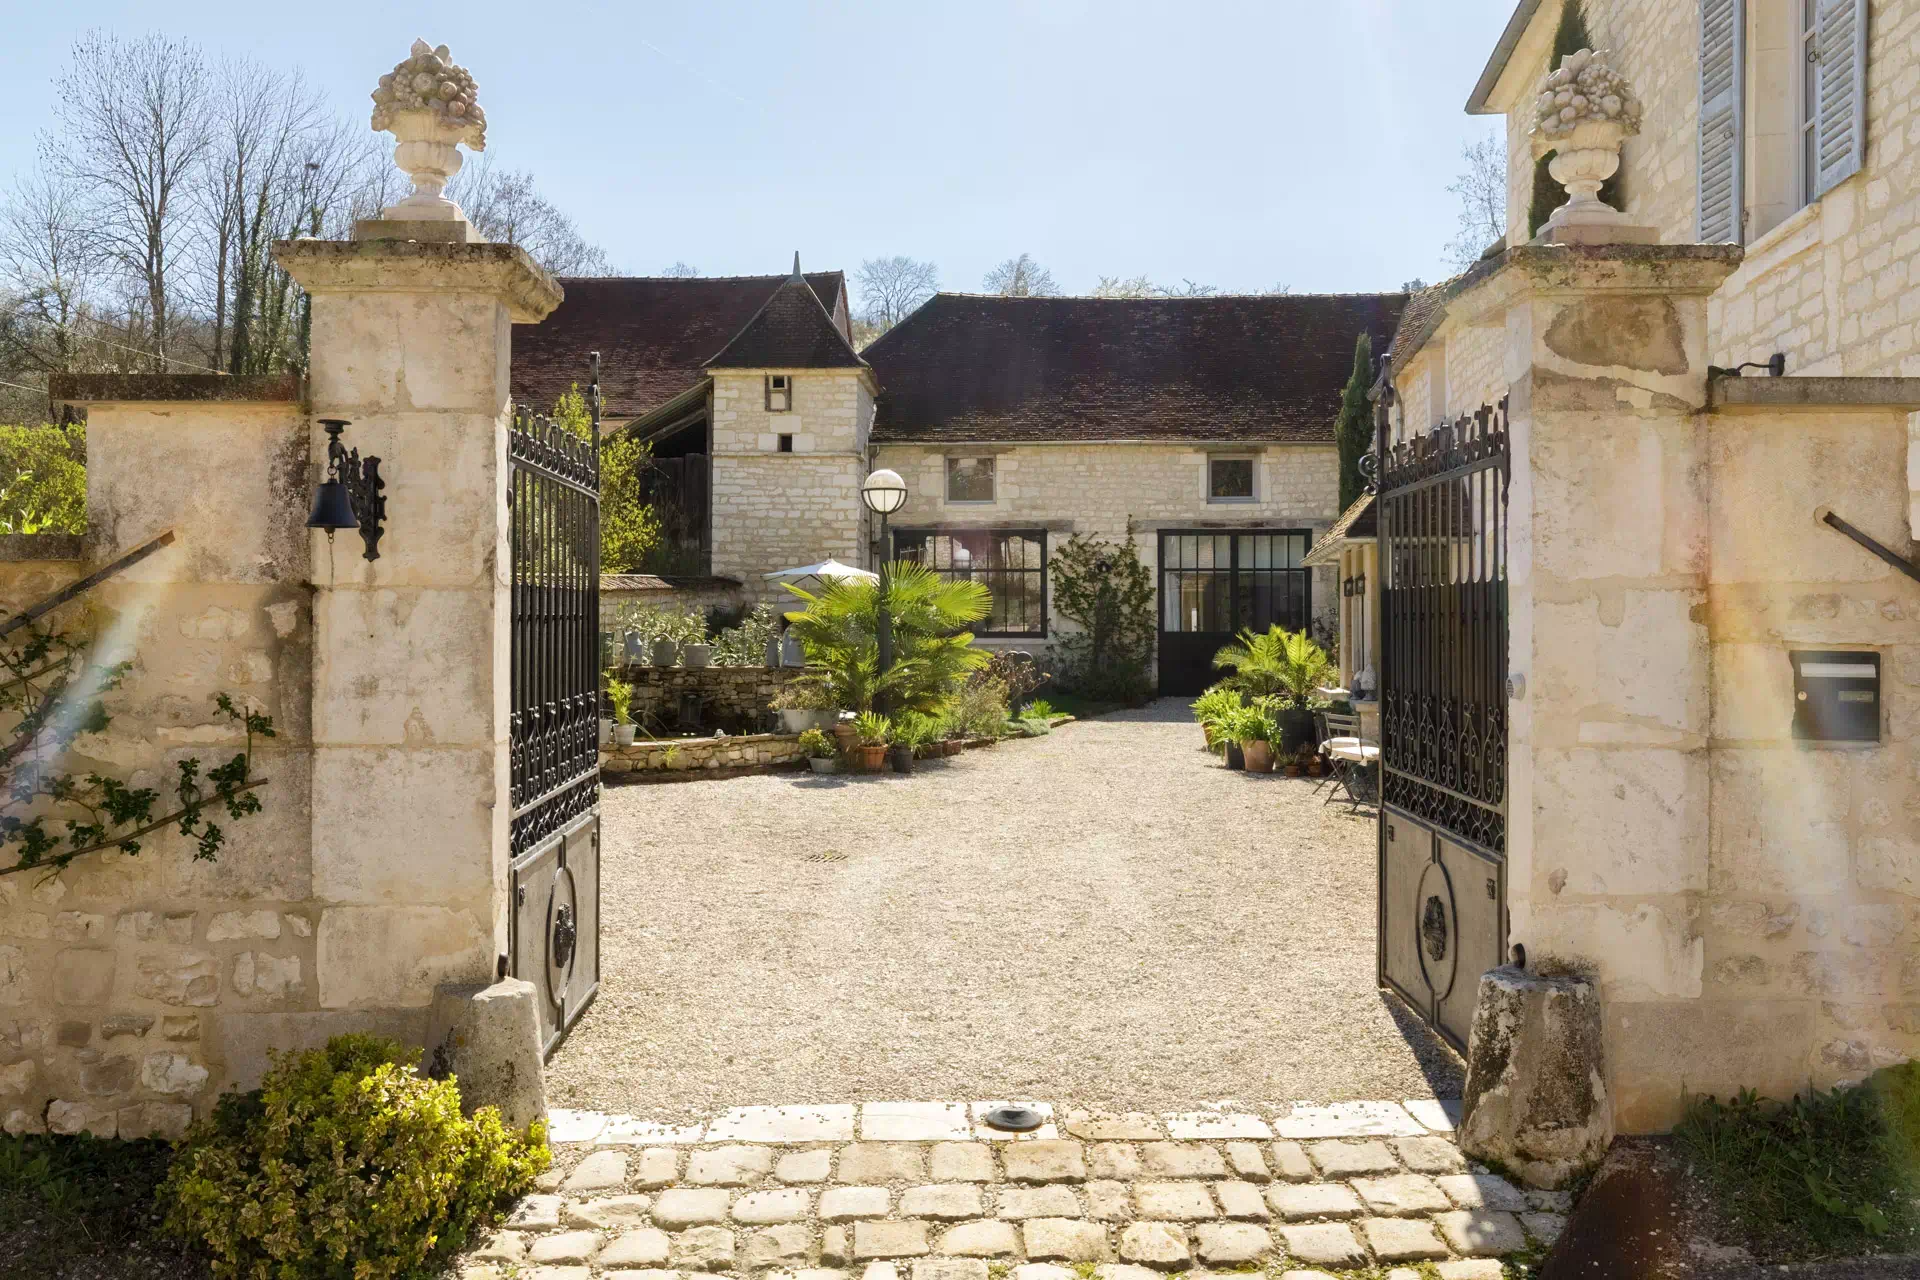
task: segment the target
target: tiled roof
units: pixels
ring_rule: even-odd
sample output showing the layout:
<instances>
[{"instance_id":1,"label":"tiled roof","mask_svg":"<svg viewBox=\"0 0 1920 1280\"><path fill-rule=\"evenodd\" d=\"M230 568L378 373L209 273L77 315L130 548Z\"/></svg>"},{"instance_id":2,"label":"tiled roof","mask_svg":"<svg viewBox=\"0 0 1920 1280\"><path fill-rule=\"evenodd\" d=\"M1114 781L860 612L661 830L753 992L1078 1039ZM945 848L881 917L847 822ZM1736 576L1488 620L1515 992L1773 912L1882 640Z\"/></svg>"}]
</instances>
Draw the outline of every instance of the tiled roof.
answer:
<instances>
[{"instance_id":1,"label":"tiled roof","mask_svg":"<svg viewBox=\"0 0 1920 1280\"><path fill-rule=\"evenodd\" d=\"M692 387L704 377L703 365L729 344L787 280L787 276L696 278L562 278L566 297L547 319L536 325L514 325L511 382L513 399L544 409L576 382L586 382L589 352L600 350L606 417L621 420L638 417ZM845 318L845 284L841 272L808 273L806 281L837 327Z\"/></svg>"},{"instance_id":2,"label":"tiled roof","mask_svg":"<svg viewBox=\"0 0 1920 1280\"><path fill-rule=\"evenodd\" d=\"M707 368L792 368L801 369L865 367L866 363L855 351L803 277L796 273L775 290L755 316L739 331L721 352L705 363Z\"/></svg>"},{"instance_id":3,"label":"tiled roof","mask_svg":"<svg viewBox=\"0 0 1920 1280\"><path fill-rule=\"evenodd\" d=\"M1377 538L1377 519L1374 508L1375 494L1362 493L1315 543L1302 562L1307 565L1331 564L1335 562L1337 549L1348 540Z\"/></svg>"},{"instance_id":4,"label":"tiled roof","mask_svg":"<svg viewBox=\"0 0 1920 1280\"><path fill-rule=\"evenodd\" d=\"M938 295L863 351L880 387L873 433L875 441L1016 441L1162 439L1330 442L1358 333L1369 332L1376 350L1385 348L1407 298L1398 294L1294 295L1132 300Z\"/></svg>"}]
</instances>

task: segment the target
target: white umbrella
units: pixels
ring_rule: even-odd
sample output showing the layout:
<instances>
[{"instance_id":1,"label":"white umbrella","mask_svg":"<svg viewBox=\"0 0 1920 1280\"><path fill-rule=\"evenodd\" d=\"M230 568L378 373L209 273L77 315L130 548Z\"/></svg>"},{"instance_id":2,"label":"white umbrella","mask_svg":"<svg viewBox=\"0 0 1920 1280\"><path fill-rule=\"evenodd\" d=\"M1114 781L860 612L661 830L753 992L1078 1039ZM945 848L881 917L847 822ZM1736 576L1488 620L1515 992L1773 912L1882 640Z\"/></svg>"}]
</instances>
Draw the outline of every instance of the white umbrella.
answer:
<instances>
[{"instance_id":1,"label":"white umbrella","mask_svg":"<svg viewBox=\"0 0 1920 1280\"><path fill-rule=\"evenodd\" d=\"M852 579L878 581L878 575L870 571L846 565L831 558L815 564L785 569L765 574L763 578L768 581L781 581L798 585L812 579L819 583L837 579Z\"/></svg>"}]
</instances>

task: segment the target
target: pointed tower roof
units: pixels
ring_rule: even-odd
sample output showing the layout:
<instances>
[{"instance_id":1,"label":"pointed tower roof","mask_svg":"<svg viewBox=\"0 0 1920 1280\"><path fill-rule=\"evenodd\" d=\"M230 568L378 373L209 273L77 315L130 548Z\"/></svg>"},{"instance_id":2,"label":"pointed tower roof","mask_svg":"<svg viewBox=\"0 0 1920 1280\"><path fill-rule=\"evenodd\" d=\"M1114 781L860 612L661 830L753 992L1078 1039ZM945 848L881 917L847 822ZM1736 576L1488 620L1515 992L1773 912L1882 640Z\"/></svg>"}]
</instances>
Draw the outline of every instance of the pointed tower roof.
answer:
<instances>
[{"instance_id":1,"label":"pointed tower roof","mask_svg":"<svg viewBox=\"0 0 1920 1280\"><path fill-rule=\"evenodd\" d=\"M868 366L843 335L801 271L799 255L796 250L792 274L776 289L750 321L703 368L859 368Z\"/></svg>"}]
</instances>

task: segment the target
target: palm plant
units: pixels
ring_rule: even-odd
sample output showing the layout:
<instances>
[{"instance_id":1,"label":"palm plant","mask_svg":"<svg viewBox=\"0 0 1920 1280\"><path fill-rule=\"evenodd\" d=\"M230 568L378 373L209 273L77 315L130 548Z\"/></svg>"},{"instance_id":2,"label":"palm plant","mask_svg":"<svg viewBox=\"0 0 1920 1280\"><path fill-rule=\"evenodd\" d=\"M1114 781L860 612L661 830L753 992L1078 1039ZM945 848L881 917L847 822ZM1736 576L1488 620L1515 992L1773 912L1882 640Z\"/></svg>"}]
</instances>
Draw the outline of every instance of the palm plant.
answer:
<instances>
[{"instance_id":1,"label":"palm plant","mask_svg":"<svg viewBox=\"0 0 1920 1280\"><path fill-rule=\"evenodd\" d=\"M1265 634L1243 629L1236 644L1223 647L1213 658L1215 668L1235 672L1218 685L1256 698L1280 695L1293 708L1308 708L1316 702L1316 690L1327 682L1335 669L1324 650L1304 631L1290 632L1275 624Z\"/></svg>"},{"instance_id":2,"label":"palm plant","mask_svg":"<svg viewBox=\"0 0 1920 1280\"><path fill-rule=\"evenodd\" d=\"M915 562L895 562L889 566L888 604L892 625L894 664L884 675L879 669L877 630L879 587L871 581L837 580L818 593L787 587L808 606L787 616L808 657L808 669L792 682L822 690L835 706L857 712L871 710L878 696L896 710L936 714L966 676L989 662L990 655L972 647L973 635L964 628L988 615L991 599L985 585L967 580L949 581Z\"/></svg>"}]
</instances>

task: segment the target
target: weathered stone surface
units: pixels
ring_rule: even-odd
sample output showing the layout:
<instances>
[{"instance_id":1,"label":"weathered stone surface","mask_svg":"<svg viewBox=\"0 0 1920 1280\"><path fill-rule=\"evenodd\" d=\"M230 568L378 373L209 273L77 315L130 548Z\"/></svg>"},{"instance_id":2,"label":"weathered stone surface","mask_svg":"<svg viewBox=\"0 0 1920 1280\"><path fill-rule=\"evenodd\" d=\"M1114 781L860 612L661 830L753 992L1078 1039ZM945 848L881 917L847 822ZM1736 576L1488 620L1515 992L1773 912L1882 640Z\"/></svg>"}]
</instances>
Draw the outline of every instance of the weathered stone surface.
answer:
<instances>
[{"instance_id":1,"label":"weathered stone surface","mask_svg":"<svg viewBox=\"0 0 1920 1280\"><path fill-rule=\"evenodd\" d=\"M1272 1240L1266 1228L1244 1223L1206 1223L1193 1228L1195 1250L1198 1257L1210 1266L1235 1266L1251 1262L1272 1250Z\"/></svg>"},{"instance_id":2,"label":"weathered stone surface","mask_svg":"<svg viewBox=\"0 0 1920 1280\"><path fill-rule=\"evenodd\" d=\"M971 1137L971 1122L965 1104L948 1102L871 1102L861 1106L860 1131L863 1139L869 1141L910 1141L963 1140ZM777 684L780 672L768 671Z\"/></svg>"},{"instance_id":3,"label":"weathered stone surface","mask_svg":"<svg viewBox=\"0 0 1920 1280\"><path fill-rule=\"evenodd\" d=\"M1023 1237L1028 1257L1040 1260L1064 1260L1070 1262L1105 1262L1111 1258L1106 1229L1096 1223L1060 1218L1041 1218L1026 1221L1023 1225Z\"/></svg>"},{"instance_id":4,"label":"weathered stone surface","mask_svg":"<svg viewBox=\"0 0 1920 1280\"><path fill-rule=\"evenodd\" d=\"M726 1220L728 1212L728 1193L722 1189L675 1187L664 1191L656 1198L653 1210L654 1222L670 1231L702 1224L719 1223Z\"/></svg>"},{"instance_id":5,"label":"weathered stone surface","mask_svg":"<svg viewBox=\"0 0 1920 1280\"><path fill-rule=\"evenodd\" d=\"M668 1186L677 1179L678 1153L669 1148L646 1148L639 1153L638 1167L630 1172L633 1184L643 1189L654 1189Z\"/></svg>"},{"instance_id":6,"label":"weathered stone surface","mask_svg":"<svg viewBox=\"0 0 1920 1280\"><path fill-rule=\"evenodd\" d=\"M1293 1258L1310 1264L1343 1268L1365 1265L1367 1260L1365 1252L1349 1227L1341 1222L1282 1226L1279 1230L1288 1254Z\"/></svg>"},{"instance_id":7,"label":"weathered stone surface","mask_svg":"<svg viewBox=\"0 0 1920 1280\"><path fill-rule=\"evenodd\" d=\"M1149 1140L1164 1137L1164 1129L1157 1117L1149 1113L1116 1113L1079 1110L1069 1110L1061 1124L1061 1129L1072 1137L1099 1142Z\"/></svg>"},{"instance_id":8,"label":"weathered stone surface","mask_svg":"<svg viewBox=\"0 0 1920 1280\"><path fill-rule=\"evenodd\" d=\"M912 1143L857 1143L842 1150L840 1154L837 1181L858 1184L877 1184L904 1181L920 1181L926 1177L922 1148Z\"/></svg>"},{"instance_id":9,"label":"weathered stone surface","mask_svg":"<svg viewBox=\"0 0 1920 1280\"><path fill-rule=\"evenodd\" d=\"M936 1181L988 1182L994 1180L995 1172L991 1149L987 1144L972 1142L937 1143L930 1149L930 1176Z\"/></svg>"},{"instance_id":10,"label":"weathered stone surface","mask_svg":"<svg viewBox=\"0 0 1920 1280\"><path fill-rule=\"evenodd\" d=\"M46 1113L46 1128L48 1132L63 1135L87 1133L97 1138L114 1138L117 1132L117 1116L112 1110L95 1110L85 1105L57 1098L49 1104Z\"/></svg>"},{"instance_id":11,"label":"weathered stone surface","mask_svg":"<svg viewBox=\"0 0 1920 1280\"><path fill-rule=\"evenodd\" d=\"M611 1231L621 1231L645 1225L653 1197L645 1195L615 1195L568 1203L562 1214L565 1224Z\"/></svg>"},{"instance_id":12,"label":"weathered stone surface","mask_svg":"<svg viewBox=\"0 0 1920 1280\"><path fill-rule=\"evenodd\" d=\"M1494 1259L1461 1259L1438 1262L1435 1268L1442 1280L1504 1280L1505 1272L1501 1264Z\"/></svg>"},{"instance_id":13,"label":"weathered stone surface","mask_svg":"<svg viewBox=\"0 0 1920 1280\"><path fill-rule=\"evenodd\" d=\"M540 1194L526 1196L513 1209L506 1221L506 1227L528 1230L543 1230L557 1227L564 1200L562 1196L555 1194Z\"/></svg>"},{"instance_id":14,"label":"weathered stone surface","mask_svg":"<svg viewBox=\"0 0 1920 1280\"><path fill-rule=\"evenodd\" d=\"M54 962L55 994L63 1006L97 1005L106 1002L112 993L115 968L114 952L88 948L67 948L59 952ZM190 966L190 977L177 965L163 987L156 983L143 986L135 993L177 1004L212 1004L217 1000L218 982L209 959ZM16 1004L25 1002L27 967L18 948L0 946L0 990L0 1004ZM144 962L152 957L142 957L141 977L146 977ZM12 1000L8 993L17 989L21 998Z\"/></svg>"},{"instance_id":15,"label":"weathered stone surface","mask_svg":"<svg viewBox=\"0 0 1920 1280\"><path fill-rule=\"evenodd\" d=\"M1382 1140L1349 1141L1331 1140L1312 1143L1308 1154L1324 1176L1331 1178L1344 1178L1397 1171L1398 1164Z\"/></svg>"},{"instance_id":16,"label":"weathered stone surface","mask_svg":"<svg viewBox=\"0 0 1920 1280\"><path fill-rule=\"evenodd\" d=\"M1527 1247L1525 1234L1517 1217L1513 1213L1463 1209L1435 1215L1433 1221L1456 1253L1472 1256L1501 1256L1522 1251Z\"/></svg>"},{"instance_id":17,"label":"weathered stone surface","mask_svg":"<svg viewBox=\"0 0 1920 1280\"><path fill-rule=\"evenodd\" d=\"M789 1153L780 1157L776 1163L773 1172L776 1179L786 1183L805 1184L824 1182L830 1174L832 1149L824 1148Z\"/></svg>"},{"instance_id":18,"label":"weathered stone surface","mask_svg":"<svg viewBox=\"0 0 1920 1280\"><path fill-rule=\"evenodd\" d=\"M923 1255L928 1252L927 1228L924 1223L915 1221L883 1221L861 1220L853 1225L853 1256L855 1260L884 1259Z\"/></svg>"},{"instance_id":19,"label":"weathered stone surface","mask_svg":"<svg viewBox=\"0 0 1920 1280\"><path fill-rule=\"evenodd\" d=\"M1139 1149L1130 1143L1114 1142L1093 1143L1086 1154L1091 1177L1102 1179L1128 1180L1141 1176L1142 1164Z\"/></svg>"},{"instance_id":20,"label":"weathered stone surface","mask_svg":"<svg viewBox=\"0 0 1920 1280\"><path fill-rule=\"evenodd\" d=\"M703 1271L723 1271L732 1269L735 1262L735 1240L733 1231L722 1227L704 1226L689 1229L674 1236L672 1240L672 1258L678 1268Z\"/></svg>"},{"instance_id":21,"label":"weathered stone surface","mask_svg":"<svg viewBox=\"0 0 1920 1280\"><path fill-rule=\"evenodd\" d=\"M1520 1213L1520 1220L1523 1228L1530 1237L1544 1245L1550 1245L1556 1241L1565 1229L1567 1219L1564 1214L1549 1212Z\"/></svg>"},{"instance_id":22,"label":"weathered stone surface","mask_svg":"<svg viewBox=\"0 0 1920 1280\"><path fill-rule=\"evenodd\" d=\"M1447 1196L1427 1177L1411 1173L1373 1178L1356 1178L1351 1185L1373 1214L1396 1217L1443 1211L1453 1207Z\"/></svg>"},{"instance_id":23,"label":"weathered stone surface","mask_svg":"<svg viewBox=\"0 0 1920 1280\"><path fill-rule=\"evenodd\" d=\"M821 1194L819 1214L823 1221L834 1222L863 1218L885 1217L889 1207L890 1193L886 1187L838 1186L829 1188Z\"/></svg>"},{"instance_id":24,"label":"weathered stone surface","mask_svg":"<svg viewBox=\"0 0 1920 1280\"><path fill-rule=\"evenodd\" d=\"M1510 1167L1535 1186L1560 1187L1596 1167L1613 1139L1613 1105L1604 1080L1604 1026L1598 991L1583 979L1547 977L1503 966L1482 975L1469 1043L1468 1074L1458 1141L1464 1154Z\"/></svg>"},{"instance_id":25,"label":"weathered stone surface","mask_svg":"<svg viewBox=\"0 0 1920 1280\"><path fill-rule=\"evenodd\" d=\"M1068 1268L1050 1263L1032 1263L1013 1268L1011 1280L1074 1280L1075 1272Z\"/></svg>"},{"instance_id":26,"label":"weathered stone surface","mask_svg":"<svg viewBox=\"0 0 1920 1280\"><path fill-rule=\"evenodd\" d=\"M821 1262L829 1266L840 1266L850 1261L851 1245L847 1228L837 1225L831 1225L824 1228L821 1234Z\"/></svg>"},{"instance_id":27,"label":"weathered stone surface","mask_svg":"<svg viewBox=\"0 0 1920 1280\"><path fill-rule=\"evenodd\" d=\"M530 982L509 977L491 985L446 985L435 991L429 1011L426 1042L430 1056L428 1071L458 1078L462 1111L469 1115L484 1105L498 1108L503 1125L518 1130L547 1115L536 990ZM264 970L257 961L248 980L257 986ZM296 979L299 959L290 957ZM259 914L277 920L270 912Z\"/></svg>"},{"instance_id":28,"label":"weathered stone surface","mask_svg":"<svg viewBox=\"0 0 1920 1280\"><path fill-rule=\"evenodd\" d=\"M1190 1182L1137 1183L1133 1188L1135 1204L1140 1217L1151 1220L1199 1220L1217 1217L1218 1212L1205 1184Z\"/></svg>"},{"instance_id":29,"label":"weathered stone surface","mask_svg":"<svg viewBox=\"0 0 1920 1280\"><path fill-rule=\"evenodd\" d=\"M119 1056L83 1062L79 1074L82 1091L99 1098L128 1093L133 1087L138 1067L134 1058ZM157 1089L161 1092L184 1092L177 1088Z\"/></svg>"},{"instance_id":30,"label":"weathered stone surface","mask_svg":"<svg viewBox=\"0 0 1920 1280\"><path fill-rule=\"evenodd\" d=\"M1163 1119L1169 1139L1204 1140L1237 1138L1266 1139L1275 1136L1268 1124L1257 1116L1244 1113L1193 1112L1165 1115Z\"/></svg>"},{"instance_id":31,"label":"weathered stone surface","mask_svg":"<svg viewBox=\"0 0 1920 1280\"><path fill-rule=\"evenodd\" d=\"M810 1233L804 1223L793 1222L749 1233L741 1251L742 1261L747 1268L757 1270L778 1265L805 1261L811 1246Z\"/></svg>"},{"instance_id":32,"label":"weathered stone surface","mask_svg":"<svg viewBox=\"0 0 1920 1280\"><path fill-rule=\"evenodd\" d=\"M1426 1174L1442 1174L1459 1172L1465 1170L1465 1160L1452 1142L1436 1137L1396 1138L1391 1140L1391 1146L1395 1154L1404 1165L1415 1172Z\"/></svg>"},{"instance_id":33,"label":"weathered stone surface","mask_svg":"<svg viewBox=\"0 0 1920 1280\"><path fill-rule=\"evenodd\" d=\"M1266 1197L1274 1212L1286 1219L1293 1221L1316 1218L1345 1218L1359 1216L1363 1208L1353 1192L1344 1185L1333 1183L1314 1183L1310 1184L1274 1184L1267 1189Z\"/></svg>"},{"instance_id":34,"label":"weathered stone surface","mask_svg":"<svg viewBox=\"0 0 1920 1280\"><path fill-rule=\"evenodd\" d=\"M978 1220L957 1225L944 1233L938 1242L938 1252L945 1254L978 1257L1002 1257L1015 1255L1020 1247L1018 1231L1012 1223L992 1220Z\"/></svg>"},{"instance_id":35,"label":"weathered stone surface","mask_svg":"<svg viewBox=\"0 0 1920 1280\"><path fill-rule=\"evenodd\" d=\"M772 1171L775 1153L765 1147L740 1145L695 1150L689 1157L686 1181L698 1185L736 1187L754 1184Z\"/></svg>"},{"instance_id":36,"label":"weathered stone surface","mask_svg":"<svg viewBox=\"0 0 1920 1280\"><path fill-rule=\"evenodd\" d=\"M1000 1190L998 1216L1003 1219L1016 1220L1041 1217L1073 1216L1079 1213L1078 1202L1072 1190L1066 1186L1030 1187L1007 1186Z\"/></svg>"},{"instance_id":37,"label":"weathered stone surface","mask_svg":"<svg viewBox=\"0 0 1920 1280\"><path fill-rule=\"evenodd\" d=\"M1300 1142L1283 1140L1272 1143L1269 1148L1273 1167L1279 1178L1289 1181L1310 1181L1318 1175Z\"/></svg>"},{"instance_id":38,"label":"weathered stone surface","mask_svg":"<svg viewBox=\"0 0 1920 1280\"><path fill-rule=\"evenodd\" d=\"M1219 1200L1225 1216L1230 1219L1247 1220L1264 1220L1270 1217L1271 1211L1262 1195L1261 1188L1250 1182L1227 1181L1215 1184L1214 1191Z\"/></svg>"},{"instance_id":39,"label":"weathered stone surface","mask_svg":"<svg viewBox=\"0 0 1920 1280\"><path fill-rule=\"evenodd\" d=\"M806 1217L810 1207L811 1193L799 1187L746 1193L739 1197L733 1205L732 1212L735 1221L748 1224L797 1222Z\"/></svg>"},{"instance_id":40,"label":"weathered stone surface","mask_svg":"<svg viewBox=\"0 0 1920 1280\"><path fill-rule=\"evenodd\" d=\"M962 1258L922 1258L912 1264L912 1280L988 1280L988 1264L982 1260Z\"/></svg>"},{"instance_id":41,"label":"weathered stone surface","mask_svg":"<svg viewBox=\"0 0 1920 1280\"><path fill-rule=\"evenodd\" d=\"M567 1176L561 1184L561 1191L576 1194L600 1191L622 1187L626 1179L627 1157L625 1152L615 1149L601 1149L589 1153Z\"/></svg>"},{"instance_id":42,"label":"weathered stone surface","mask_svg":"<svg viewBox=\"0 0 1920 1280\"><path fill-rule=\"evenodd\" d=\"M1259 1143L1247 1141L1227 1142L1225 1149L1228 1162L1236 1176L1246 1181L1264 1183L1272 1179Z\"/></svg>"},{"instance_id":43,"label":"weathered stone surface","mask_svg":"<svg viewBox=\"0 0 1920 1280\"><path fill-rule=\"evenodd\" d=\"M1098 1221L1124 1221L1132 1218L1132 1209L1127 1184L1117 1181L1095 1180L1084 1185L1088 1218Z\"/></svg>"},{"instance_id":44,"label":"weathered stone surface","mask_svg":"<svg viewBox=\"0 0 1920 1280\"><path fill-rule=\"evenodd\" d=\"M103 1040L112 1040L117 1038L144 1036L153 1025L154 1019L148 1016L133 1014L116 1014L103 1019L101 1023L101 1035Z\"/></svg>"},{"instance_id":45,"label":"weathered stone surface","mask_svg":"<svg viewBox=\"0 0 1920 1280\"><path fill-rule=\"evenodd\" d=\"M1164 1178L1218 1178L1227 1176L1227 1167L1220 1152L1210 1147L1187 1143L1155 1142L1143 1145L1140 1150L1144 1172L1150 1176Z\"/></svg>"},{"instance_id":46,"label":"weathered stone surface","mask_svg":"<svg viewBox=\"0 0 1920 1280\"><path fill-rule=\"evenodd\" d=\"M1082 1144L1069 1141L1037 1141L1008 1144L1004 1151L1003 1160L1008 1178L1017 1181L1034 1183L1076 1182L1086 1180L1087 1170Z\"/></svg>"},{"instance_id":47,"label":"weathered stone surface","mask_svg":"<svg viewBox=\"0 0 1920 1280\"><path fill-rule=\"evenodd\" d=\"M1177 1226L1162 1222L1137 1222L1126 1227L1120 1232L1119 1255L1123 1260L1163 1269L1175 1269L1187 1266L1191 1260L1184 1230Z\"/></svg>"},{"instance_id":48,"label":"weathered stone surface","mask_svg":"<svg viewBox=\"0 0 1920 1280\"><path fill-rule=\"evenodd\" d=\"M1439 1189L1457 1206L1464 1209L1489 1209L1518 1212L1530 1208L1523 1193L1501 1177L1491 1174L1461 1174L1441 1176L1434 1180Z\"/></svg>"},{"instance_id":49,"label":"weathered stone surface","mask_svg":"<svg viewBox=\"0 0 1920 1280\"><path fill-rule=\"evenodd\" d=\"M278 914L270 910L217 912L213 915L207 928L206 941L211 942L244 939L278 939L281 931L281 922Z\"/></svg>"},{"instance_id":50,"label":"weathered stone surface","mask_svg":"<svg viewBox=\"0 0 1920 1280\"><path fill-rule=\"evenodd\" d=\"M608 1242L600 1253L599 1262L605 1268L656 1268L665 1266L671 1254L671 1241L665 1232L650 1227L622 1232Z\"/></svg>"},{"instance_id":51,"label":"weathered stone surface","mask_svg":"<svg viewBox=\"0 0 1920 1280\"><path fill-rule=\"evenodd\" d=\"M901 1194L900 1211L903 1216L944 1220L955 1220L981 1216L985 1212L980 1188L974 1184L950 1183L909 1188Z\"/></svg>"},{"instance_id":52,"label":"weathered stone surface","mask_svg":"<svg viewBox=\"0 0 1920 1280\"><path fill-rule=\"evenodd\" d=\"M599 1235L594 1231L582 1230L540 1236L531 1242L527 1255L530 1262L552 1264L588 1264L599 1250Z\"/></svg>"},{"instance_id":53,"label":"weathered stone surface","mask_svg":"<svg viewBox=\"0 0 1920 1280\"><path fill-rule=\"evenodd\" d=\"M525 1256L527 1238L517 1231L500 1230L492 1233L488 1239L464 1256L473 1260L489 1261L517 1262Z\"/></svg>"},{"instance_id":54,"label":"weathered stone surface","mask_svg":"<svg viewBox=\"0 0 1920 1280\"><path fill-rule=\"evenodd\" d=\"M1387 1217L1366 1219L1359 1225L1366 1242L1379 1261L1388 1263L1444 1259L1450 1255L1429 1221L1419 1219Z\"/></svg>"},{"instance_id":55,"label":"weathered stone surface","mask_svg":"<svg viewBox=\"0 0 1920 1280\"><path fill-rule=\"evenodd\" d=\"M193 1121L193 1107L184 1103L146 1102L118 1109L116 1120L117 1136L122 1139L154 1138L177 1141L185 1137Z\"/></svg>"},{"instance_id":56,"label":"weathered stone surface","mask_svg":"<svg viewBox=\"0 0 1920 1280\"><path fill-rule=\"evenodd\" d=\"M177 1095L197 1093L209 1079L209 1072L186 1055L178 1053L157 1053L147 1055L141 1068L141 1082L143 1087L156 1093Z\"/></svg>"}]
</instances>

